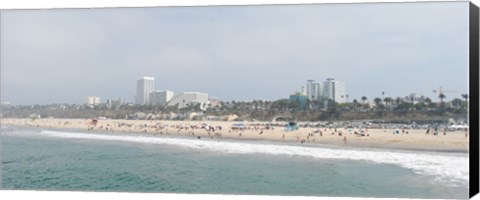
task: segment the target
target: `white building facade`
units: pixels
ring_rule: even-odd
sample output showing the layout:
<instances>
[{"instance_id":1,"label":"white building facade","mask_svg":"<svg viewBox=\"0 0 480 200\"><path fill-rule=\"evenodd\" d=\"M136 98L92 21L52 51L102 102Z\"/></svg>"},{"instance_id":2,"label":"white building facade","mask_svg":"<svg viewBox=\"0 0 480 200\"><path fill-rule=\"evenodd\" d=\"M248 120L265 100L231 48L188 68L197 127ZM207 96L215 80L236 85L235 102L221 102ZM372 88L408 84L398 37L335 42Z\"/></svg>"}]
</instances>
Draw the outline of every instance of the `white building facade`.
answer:
<instances>
[{"instance_id":1,"label":"white building facade","mask_svg":"<svg viewBox=\"0 0 480 200\"><path fill-rule=\"evenodd\" d=\"M314 83L313 86L313 99L311 100L320 100L321 97L323 97L323 84L319 83Z\"/></svg>"},{"instance_id":2,"label":"white building facade","mask_svg":"<svg viewBox=\"0 0 480 200\"><path fill-rule=\"evenodd\" d=\"M346 93L346 87L345 83L336 80L332 78L329 78L324 82L323 87L323 95L326 99L330 99L333 100L338 103L345 103L347 98Z\"/></svg>"},{"instance_id":3,"label":"white building facade","mask_svg":"<svg viewBox=\"0 0 480 200\"><path fill-rule=\"evenodd\" d=\"M315 84L314 80L307 80L306 92L307 96L307 97L309 100L313 100L314 94L315 93L314 86L314 82Z\"/></svg>"},{"instance_id":4,"label":"white building facade","mask_svg":"<svg viewBox=\"0 0 480 200\"><path fill-rule=\"evenodd\" d=\"M86 100L85 104L89 106L95 106L100 104L101 103L100 101L100 97L92 96L88 96L87 98L86 96Z\"/></svg>"},{"instance_id":5,"label":"white building facade","mask_svg":"<svg viewBox=\"0 0 480 200\"><path fill-rule=\"evenodd\" d=\"M170 101L174 96L174 92L169 90L162 91L158 90L151 93L150 94L150 98L151 104L154 104L163 105Z\"/></svg>"},{"instance_id":6,"label":"white building facade","mask_svg":"<svg viewBox=\"0 0 480 200\"><path fill-rule=\"evenodd\" d=\"M144 105L150 103L150 92L151 94L154 90L155 92L155 78L153 77L142 77L137 80L137 90L135 98L135 103Z\"/></svg>"},{"instance_id":7,"label":"white building facade","mask_svg":"<svg viewBox=\"0 0 480 200\"><path fill-rule=\"evenodd\" d=\"M306 94L309 100L313 101L315 100L319 100L323 97L324 91L323 84L321 83L316 82L313 80L308 80L307 83Z\"/></svg>"},{"instance_id":8,"label":"white building facade","mask_svg":"<svg viewBox=\"0 0 480 200\"><path fill-rule=\"evenodd\" d=\"M207 107L209 102L208 94L207 93L193 92L184 92L175 96L169 101L167 105L172 106L176 106L177 104L179 109L180 109L193 105L200 104L200 108L205 111Z\"/></svg>"},{"instance_id":9,"label":"white building facade","mask_svg":"<svg viewBox=\"0 0 480 200\"><path fill-rule=\"evenodd\" d=\"M122 105L123 103L124 105L124 101L123 98L117 98L119 99L114 100L116 99L108 99L106 102L107 107L110 108L116 108Z\"/></svg>"}]
</instances>

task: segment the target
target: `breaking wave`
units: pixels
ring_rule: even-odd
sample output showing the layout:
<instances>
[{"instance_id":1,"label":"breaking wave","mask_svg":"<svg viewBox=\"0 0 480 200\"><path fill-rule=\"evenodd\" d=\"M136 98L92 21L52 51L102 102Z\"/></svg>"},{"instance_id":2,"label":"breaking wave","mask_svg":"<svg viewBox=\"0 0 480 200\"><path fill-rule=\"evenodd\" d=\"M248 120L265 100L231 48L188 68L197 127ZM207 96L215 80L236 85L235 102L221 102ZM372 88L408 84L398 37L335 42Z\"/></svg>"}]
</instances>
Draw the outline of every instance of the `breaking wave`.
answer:
<instances>
[{"instance_id":1,"label":"breaking wave","mask_svg":"<svg viewBox=\"0 0 480 200\"><path fill-rule=\"evenodd\" d=\"M265 144L225 141L200 140L196 139L172 138L153 137L145 136L111 135L52 131L42 131L41 135L52 137L74 139L84 139L99 140L118 141L153 144L166 144L195 149L206 150L225 153L242 154L260 154L290 156L295 156L310 157L320 159L338 159L364 161L375 163L396 165L413 170L416 174L421 174L435 176L437 180L454 184L456 183L468 185L469 175L468 156L440 155L424 152L409 152L382 150L348 149L337 149L321 147L307 147L288 145Z\"/></svg>"}]
</instances>

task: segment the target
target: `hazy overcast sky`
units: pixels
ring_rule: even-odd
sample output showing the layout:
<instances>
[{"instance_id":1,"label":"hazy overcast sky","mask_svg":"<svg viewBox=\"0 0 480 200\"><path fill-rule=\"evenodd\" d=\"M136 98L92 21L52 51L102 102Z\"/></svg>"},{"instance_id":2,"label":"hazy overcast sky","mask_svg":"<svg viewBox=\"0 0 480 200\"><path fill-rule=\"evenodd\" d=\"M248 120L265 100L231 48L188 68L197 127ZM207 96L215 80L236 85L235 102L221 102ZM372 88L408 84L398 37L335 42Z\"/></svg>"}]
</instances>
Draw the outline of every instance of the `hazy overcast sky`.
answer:
<instances>
[{"instance_id":1,"label":"hazy overcast sky","mask_svg":"<svg viewBox=\"0 0 480 200\"><path fill-rule=\"evenodd\" d=\"M287 98L293 91L299 91L309 78L320 81L331 77L346 83L349 100L358 99L365 95L370 99L381 96L381 92L385 90L385 96L405 96L412 92L438 99L432 90L440 86L454 92L446 93L447 101L468 92L468 2L445 2L437 3L322 4L314 5L183 7L32 10L10 10L1 12L1 78L2 100L16 104L83 103L86 96L93 95L99 96L103 100L121 97L128 101L134 100L137 79L141 76L152 76L156 78L156 89L169 89L177 93L185 91L199 91L224 100L278 99Z\"/></svg>"}]
</instances>

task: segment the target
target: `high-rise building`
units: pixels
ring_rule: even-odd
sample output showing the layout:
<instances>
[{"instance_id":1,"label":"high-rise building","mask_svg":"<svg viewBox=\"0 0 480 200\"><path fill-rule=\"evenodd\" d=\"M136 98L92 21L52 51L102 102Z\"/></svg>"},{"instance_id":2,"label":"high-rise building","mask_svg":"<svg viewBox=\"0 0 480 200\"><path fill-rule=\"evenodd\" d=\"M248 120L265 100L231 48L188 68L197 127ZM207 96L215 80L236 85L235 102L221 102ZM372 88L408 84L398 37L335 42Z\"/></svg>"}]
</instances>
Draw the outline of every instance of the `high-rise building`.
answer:
<instances>
[{"instance_id":1,"label":"high-rise building","mask_svg":"<svg viewBox=\"0 0 480 200\"><path fill-rule=\"evenodd\" d=\"M325 98L333 100L338 103L345 103L346 101L346 94L345 83L338 81L332 78L329 78L324 82L323 87L323 93Z\"/></svg>"},{"instance_id":2,"label":"high-rise building","mask_svg":"<svg viewBox=\"0 0 480 200\"><path fill-rule=\"evenodd\" d=\"M173 106L178 105L179 109L198 104L200 104L200 109L205 110L207 106L209 101L207 93L193 92L183 92L173 97L168 103L169 106Z\"/></svg>"},{"instance_id":3,"label":"high-rise building","mask_svg":"<svg viewBox=\"0 0 480 200\"><path fill-rule=\"evenodd\" d=\"M316 100L320 100L320 99L323 95L323 88L322 83L318 83L313 80L308 80L307 83L306 94L309 100L313 101Z\"/></svg>"},{"instance_id":4,"label":"high-rise building","mask_svg":"<svg viewBox=\"0 0 480 200\"><path fill-rule=\"evenodd\" d=\"M137 81L137 90L135 100L136 104L149 104L150 102L150 93L154 91L155 89L155 78L153 77L140 77Z\"/></svg>"},{"instance_id":5,"label":"high-rise building","mask_svg":"<svg viewBox=\"0 0 480 200\"><path fill-rule=\"evenodd\" d=\"M312 100L314 96L314 80L307 80L307 85L306 90L307 96L309 100Z\"/></svg>"},{"instance_id":6,"label":"high-rise building","mask_svg":"<svg viewBox=\"0 0 480 200\"><path fill-rule=\"evenodd\" d=\"M100 97L93 96L90 96L86 97L86 102L85 104L89 106L93 106L101 104L100 103Z\"/></svg>"},{"instance_id":7,"label":"high-rise building","mask_svg":"<svg viewBox=\"0 0 480 200\"><path fill-rule=\"evenodd\" d=\"M151 93L150 94L150 98L151 104L158 104L163 105L165 104L173 98L174 94L174 92L169 90L162 91L158 90Z\"/></svg>"},{"instance_id":8,"label":"high-rise building","mask_svg":"<svg viewBox=\"0 0 480 200\"><path fill-rule=\"evenodd\" d=\"M320 100L320 99L323 95L323 91L322 84L320 83L314 83L313 86L313 93L312 98L313 96L312 100Z\"/></svg>"}]
</instances>

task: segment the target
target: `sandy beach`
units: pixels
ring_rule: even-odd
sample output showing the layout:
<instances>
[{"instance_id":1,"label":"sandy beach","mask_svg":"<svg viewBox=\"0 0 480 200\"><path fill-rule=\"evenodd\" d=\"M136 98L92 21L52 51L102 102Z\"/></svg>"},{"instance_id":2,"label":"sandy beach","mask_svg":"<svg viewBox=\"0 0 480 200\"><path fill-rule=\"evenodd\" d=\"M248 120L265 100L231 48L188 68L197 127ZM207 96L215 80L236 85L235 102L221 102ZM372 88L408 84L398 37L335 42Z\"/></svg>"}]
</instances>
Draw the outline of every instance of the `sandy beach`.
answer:
<instances>
[{"instance_id":1,"label":"sandy beach","mask_svg":"<svg viewBox=\"0 0 480 200\"><path fill-rule=\"evenodd\" d=\"M265 126L269 122L245 122L245 130L239 130L232 129L232 124L239 124L239 122L213 121L170 121L148 120L114 120L110 119L98 120L95 125L91 119L14 119L10 118L1 120L1 125L28 126L47 128L83 130L93 132L117 132L140 133L150 133L154 135L186 136L199 139L227 138L231 139L264 140L286 142L325 144L341 146L367 147L378 148L416 150L469 152L469 138L464 131L447 131L439 130L438 135L433 135L433 129L426 135L426 129L361 129L341 127L333 128L328 128L300 127L299 130L290 131L286 131L284 127L276 126L267 129Z\"/></svg>"}]
</instances>

